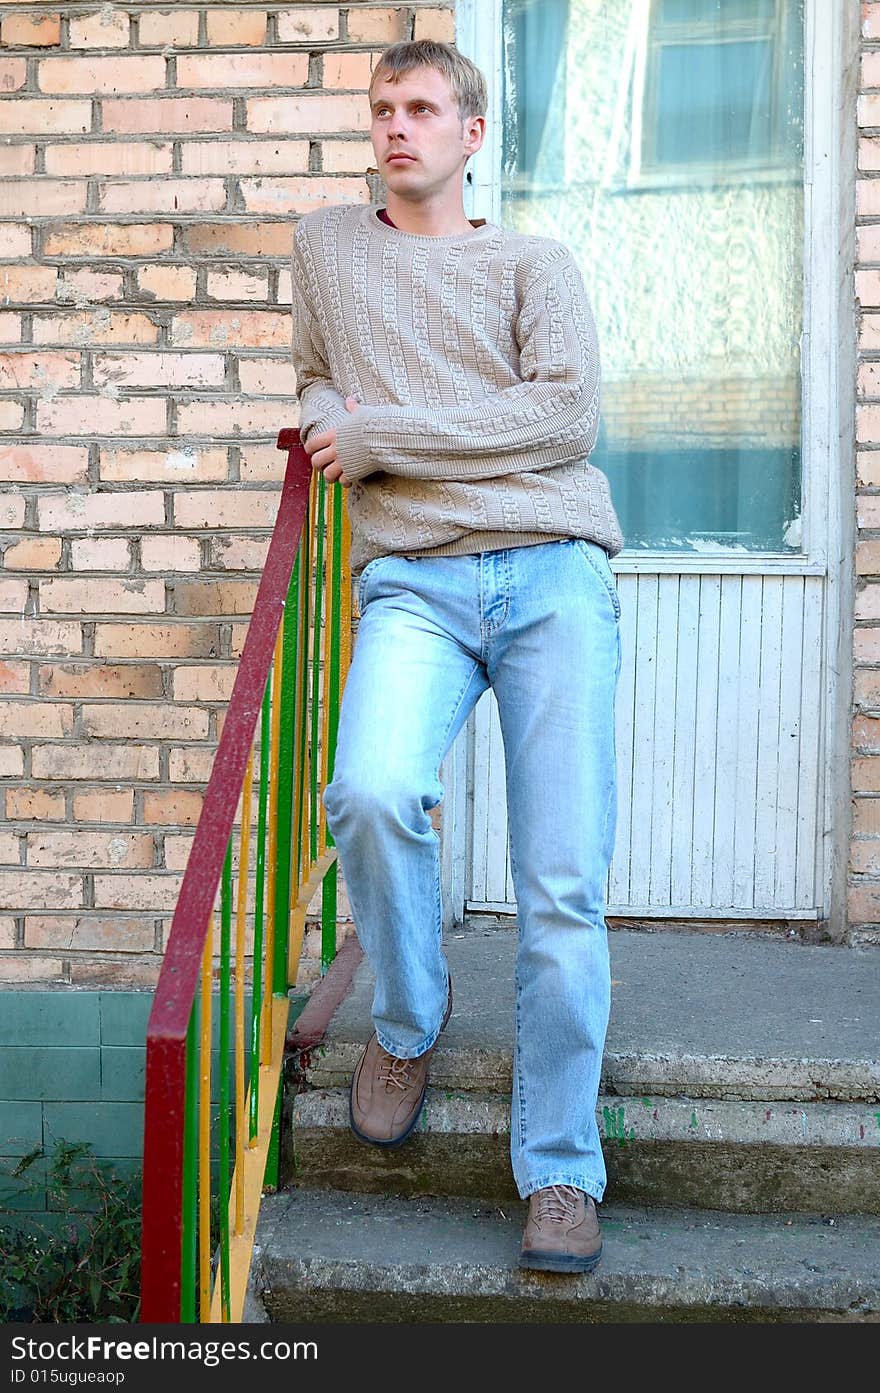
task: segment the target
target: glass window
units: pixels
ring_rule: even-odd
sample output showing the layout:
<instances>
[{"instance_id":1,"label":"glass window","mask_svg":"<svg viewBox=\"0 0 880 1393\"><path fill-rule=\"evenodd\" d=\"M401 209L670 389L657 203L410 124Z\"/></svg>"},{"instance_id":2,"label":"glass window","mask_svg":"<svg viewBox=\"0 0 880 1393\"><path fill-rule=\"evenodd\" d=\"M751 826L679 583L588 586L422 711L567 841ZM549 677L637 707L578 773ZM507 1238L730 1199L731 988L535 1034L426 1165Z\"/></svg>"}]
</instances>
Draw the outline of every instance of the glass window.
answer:
<instances>
[{"instance_id":1,"label":"glass window","mask_svg":"<svg viewBox=\"0 0 880 1393\"><path fill-rule=\"evenodd\" d=\"M596 317L602 358L602 426L593 461L608 474L629 549L798 552L801 544L801 335L803 304L803 0L503 0L504 70L502 220L506 225L560 238L571 246L581 265Z\"/></svg>"}]
</instances>

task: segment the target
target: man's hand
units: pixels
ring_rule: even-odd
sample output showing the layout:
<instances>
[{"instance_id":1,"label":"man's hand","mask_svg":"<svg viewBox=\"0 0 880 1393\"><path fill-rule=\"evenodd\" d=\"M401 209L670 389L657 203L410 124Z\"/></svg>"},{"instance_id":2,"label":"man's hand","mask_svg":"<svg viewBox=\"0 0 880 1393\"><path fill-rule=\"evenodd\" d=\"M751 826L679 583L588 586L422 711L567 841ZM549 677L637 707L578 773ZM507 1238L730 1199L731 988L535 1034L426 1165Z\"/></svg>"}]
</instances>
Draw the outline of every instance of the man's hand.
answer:
<instances>
[{"instance_id":1,"label":"man's hand","mask_svg":"<svg viewBox=\"0 0 880 1393\"><path fill-rule=\"evenodd\" d=\"M317 434L313 434L304 446L311 459L312 467L321 471L328 484L339 480L343 487L349 487L352 481L343 474L342 467L337 461L336 446L336 429L332 428ZM359 404L354 396L348 396L345 400L346 409L350 412L357 411Z\"/></svg>"}]
</instances>

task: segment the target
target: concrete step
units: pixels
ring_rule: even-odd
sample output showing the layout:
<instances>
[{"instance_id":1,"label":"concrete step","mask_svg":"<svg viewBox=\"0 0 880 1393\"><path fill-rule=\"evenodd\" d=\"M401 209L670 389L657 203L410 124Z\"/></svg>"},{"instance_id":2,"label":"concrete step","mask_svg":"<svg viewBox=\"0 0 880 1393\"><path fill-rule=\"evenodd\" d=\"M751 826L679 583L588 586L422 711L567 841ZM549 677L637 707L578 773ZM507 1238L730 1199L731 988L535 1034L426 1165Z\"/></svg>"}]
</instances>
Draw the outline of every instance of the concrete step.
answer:
<instances>
[{"instance_id":1,"label":"concrete step","mask_svg":"<svg viewBox=\"0 0 880 1393\"><path fill-rule=\"evenodd\" d=\"M251 1273L252 1293L272 1322L547 1322L880 1322L880 1297L877 1280L880 1220L830 1214L761 1216L681 1210L647 1210L607 1204L601 1207L604 1252L599 1266L591 1275L562 1275L519 1270L517 1263L526 1206L520 1201L502 1205L472 1200L383 1197L332 1191L293 1190L264 1198Z\"/></svg>"},{"instance_id":2,"label":"concrete step","mask_svg":"<svg viewBox=\"0 0 880 1393\"><path fill-rule=\"evenodd\" d=\"M740 1212L816 1211L830 1203L838 1213L880 1213L880 1062L877 1057L876 1023L880 1016L880 958L876 953L740 936L614 931L609 935L614 995L598 1113L609 1178L607 1198L634 1204L684 1205ZM347 1083L371 1028L372 975L353 943L316 990L294 1039L287 1077L286 1179L289 1183L377 1192L515 1198L508 1155L515 935L506 930L477 930L453 936L446 946L454 983L455 1010L431 1062L431 1086L419 1127L404 1147L387 1152L358 1143L348 1130Z\"/></svg>"}]
</instances>

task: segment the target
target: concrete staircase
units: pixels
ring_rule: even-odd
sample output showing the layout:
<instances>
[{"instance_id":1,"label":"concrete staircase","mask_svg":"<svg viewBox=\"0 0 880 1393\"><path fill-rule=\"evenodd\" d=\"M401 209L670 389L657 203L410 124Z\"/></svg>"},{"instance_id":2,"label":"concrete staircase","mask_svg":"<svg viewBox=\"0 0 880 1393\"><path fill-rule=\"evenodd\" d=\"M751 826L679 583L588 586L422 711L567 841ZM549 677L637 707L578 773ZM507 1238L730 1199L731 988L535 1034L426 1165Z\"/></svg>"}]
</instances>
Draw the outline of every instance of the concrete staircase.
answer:
<instances>
[{"instance_id":1,"label":"concrete staircase","mask_svg":"<svg viewBox=\"0 0 880 1393\"><path fill-rule=\"evenodd\" d=\"M512 1184L508 1153L515 932L474 922L446 942L455 988L455 1011L432 1059L431 1085L419 1130L403 1147L387 1152L357 1143L347 1125L350 1075L370 1030L372 975L351 939L295 1024L287 1070L284 1142L286 1188L263 1201L251 1278L251 1320L385 1322L880 1321L880 954L735 934L611 931L613 1002L598 1109L610 1183L600 1212L605 1254L595 1273L577 1276L520 1271L517 1260L526 1207Z\"/></svg>"}]
</instances>

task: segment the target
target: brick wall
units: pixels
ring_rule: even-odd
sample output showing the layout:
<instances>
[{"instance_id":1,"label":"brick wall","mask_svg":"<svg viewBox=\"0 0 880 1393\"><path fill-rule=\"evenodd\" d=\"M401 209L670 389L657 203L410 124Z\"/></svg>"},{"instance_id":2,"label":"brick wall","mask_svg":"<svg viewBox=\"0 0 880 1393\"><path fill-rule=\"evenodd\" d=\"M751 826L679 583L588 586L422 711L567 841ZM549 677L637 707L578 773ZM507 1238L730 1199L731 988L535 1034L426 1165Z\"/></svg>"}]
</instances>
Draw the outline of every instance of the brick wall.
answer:
<instances>
[{"instance_id":1,"label":"brick wall","mask_svg":"<svg viewBox=\"0 0 880 1393\"><path fill-rule=\"evenodd\" d=\"M872 0L861 5L862 50L858 107L859 145L856 217L856 261L855 284L859 326L857 400L856 594L853 642L854 674L852 753L853 820L847 905L851 934L855 941L880 943L880 678L880 424L880 158L880 2Z\"/></svg>"},{"instance_id":2,"label":"brick wall","mask_svg":"<svg viewBox=\"0 0 880 1393\"><path fill-rule=\"evenodd\" d=\"M273 446L278 427L296 425L293 372L288 360L291 223L299 214L326 203L368 201L367 84L376 52L399 36L453 37L453 10L438 4L33 5L11 1L0 17L0 765L0 981L146 986L154 982L276 509L282 459Z\"/></svg>"}]
</instances>

